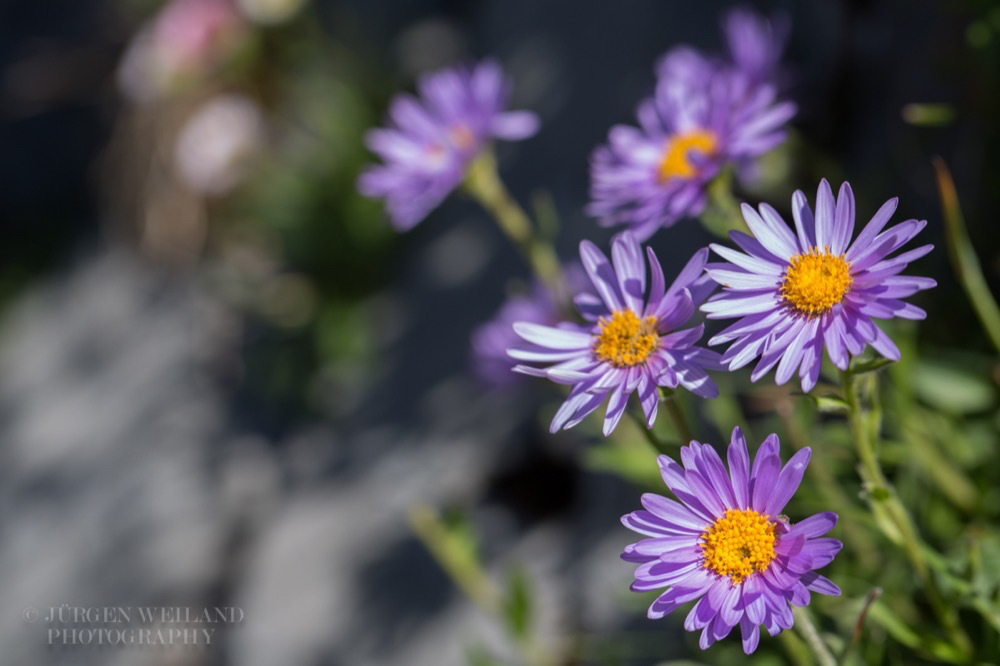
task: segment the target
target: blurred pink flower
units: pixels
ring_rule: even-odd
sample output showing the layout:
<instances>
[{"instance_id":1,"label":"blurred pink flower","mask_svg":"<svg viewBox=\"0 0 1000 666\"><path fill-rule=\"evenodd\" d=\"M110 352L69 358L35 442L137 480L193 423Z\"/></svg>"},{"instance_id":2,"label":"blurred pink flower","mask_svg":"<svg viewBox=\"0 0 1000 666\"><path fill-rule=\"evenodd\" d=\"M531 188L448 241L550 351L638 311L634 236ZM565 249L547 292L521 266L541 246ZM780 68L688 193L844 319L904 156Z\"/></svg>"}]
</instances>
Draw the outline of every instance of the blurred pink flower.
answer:
<instances>
[{"instance_id":1,"label":"blurred pink flower","mask_svg":"<svg viewBox=\"0 0 1000 666\"><path fill-rule=\"evenodd\" d=\"M152 101L175 88L209 73L230 57L247 35L247 23L229 0L172 0L135 37L127 49L119 71L119 84L126 96L137 102Z\"/></svg>"}]
</instances>

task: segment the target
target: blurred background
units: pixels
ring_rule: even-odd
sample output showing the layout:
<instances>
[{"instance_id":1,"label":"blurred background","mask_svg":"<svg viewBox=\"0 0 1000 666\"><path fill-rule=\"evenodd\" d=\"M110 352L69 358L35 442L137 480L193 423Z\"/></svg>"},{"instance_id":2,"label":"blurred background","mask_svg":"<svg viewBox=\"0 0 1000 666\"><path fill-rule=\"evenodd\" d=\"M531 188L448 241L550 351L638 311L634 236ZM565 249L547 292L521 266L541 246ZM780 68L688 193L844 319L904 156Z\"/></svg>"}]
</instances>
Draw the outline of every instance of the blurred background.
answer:
<instances>
[{"instance_id":1,"label":"blurred background","mask_svg":"<svg viewBox=\"0 0 1000 666\"><path fill-rule=\"evenodd\" d=\"M6 664L446 665L514 659L500 629L472 608L415 536L407 516L412 506L429 505L470 524L489 572L521 571L531 580L539 633L572 645L572 663L652 664L688 649L678 623L648 622L642 599L628 593L632 569L617 556L633 538L617 519L637 506L639 490L609 471L590 428L552 437L545 431L559 395L529 381L497 387L475 373L469 337L528 276L528 270L491 221L469 201L454 196L409 234L392 232L380 205L355 193L356 175L372 158L362 143L364 130L382 124L389 99L423 71L488 56L497 57L515 83L511 108L536 110L543 130L530 141L498 147L502 174L518 200L559 218L558 252L571 261L582 237L604 246L611 234L586 217L589 155L614 123L633 123L636 104L652 90L655 59L678 42L721 52L719 20L731 2L659 3L645 1L275 0L0 0L0 639ZM971 234L995 294L1000 283L1000 133L1000 8L990 0L785 1L752 5L789 16L788 95L800 105L789 142L769 160L763 181L741 196L786 210L794 188L812 194L820 177L853 183L862 222L892 195L901 197L896 219L927 218L925 239L943 248L920 262L913 273L935 276L941 286L917 300L931 314L912 341L943 365L972 369L957 411L994 414L998 371L948 264L931 156L940 155L953 171ZM238 606L244 619L218 630L210 647L51 647L45 621L26 621L24 608ZM688 220L652 239L670 275L712 237ZM704 656L709 664L739 654L737 641ZM755 663L782 663L778 653L762 650Z\"/></svg>"}]
</instances>

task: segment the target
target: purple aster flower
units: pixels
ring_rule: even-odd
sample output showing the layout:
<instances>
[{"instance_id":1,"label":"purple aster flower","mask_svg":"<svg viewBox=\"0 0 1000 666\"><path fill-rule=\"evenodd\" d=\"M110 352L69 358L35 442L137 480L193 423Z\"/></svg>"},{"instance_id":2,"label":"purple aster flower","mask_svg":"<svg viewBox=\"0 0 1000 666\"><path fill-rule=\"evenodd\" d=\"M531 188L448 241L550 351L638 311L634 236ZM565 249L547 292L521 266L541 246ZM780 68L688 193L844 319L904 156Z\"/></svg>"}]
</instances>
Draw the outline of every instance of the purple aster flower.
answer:
<instances>
[{"instance_id":1,"label":"purple aster flower","mask_svg":"<svg viewBox=\"0 0 1000 666\"><path fill-rule=\"evenodd\" d=\"M754 237L734 231L729 236L746 254L713 243L712 249L729 262L707 265L707 273L725 289L701 308L709 318L740 318L735 323L711 339L709 345L733 342L721 358L731 371L761 357L750 378L754 382L777 365L776 382L783 385L798 368L802 390L809 392L818 380L824 346L835 367L846 371L851 357L861 354L867 343L888 359L899 360L899 349L871 319L924 319L925 310L900 300L937 284L931 278L898 275L909 263L928 253L934 247L928 244L888 258L924 228L926 220L908 220L883 231L898 203L894 197L884 204L852 243L855 223L855 200L849 184L844 182L835 203L830 185L823 179L818 188L815 216L801 190L792 195L794 233L771 205L761 204L758 212L743 203L743 215Z\"/></svg>"},{"instance_id":2,"label":"purple aster flower","mask_svg":"<svg viewBox=\"0 0 1000 666\"><path fill-rule=\"evenodd\" d=\"M785 138L784 124L796 113L794 103L778 101L775 87L755 80L736 66L706 57L688 47L678 47L667 54L659 64L655 95L641 104L638 111L639 127L615 126L610 131L608 144L595 150L591 167L591 202L587 210L603 225L628 224L641 241L651 236L658 228L671 226L682 217L700 215L706 203L706 188L725 165L732 164L742 176L751 174L755 159L779 145Z\"/></svg>"},{"instance_id":3,"label":"purple aster flower","mask_svg":"<svg viewBox=\"0 0 1000 666\"><path fill-rule=\"evenodd\" d=\"M522 376L511 371L516 364L507 353L508 349L518 344L522 340L515 332L513 326L517 321L556 326L564 316L562 309L545 286L536 281L530 292L510 297L491 320L479 326L472 334L472 356L473 368L478 378L488 385L497 387L510 385ZM563 276L569 289L574 293L584 292L589 286L590 282L582 267L575 262L564 268Z\"/></svg>"},{"instance_id":4,"label":"purple aster flower","mask_svg":"<svg viewBox=\"0 0 1000 666\"><path fill-rule=\"evenodd\" d=\"M553 363L546 368L518 365L513 370L574 387L551 422L551 432L576 425L610 396L603 427L606 436L612 432L621 418L631 393L637 392L649 427L655 422L659 400L659 387L682 387L702 397L716 397L719 390L704 370L718 368L718 355L695 345L703 333L703 323L691 328L681 328L715 286L702 274L708 249L697 252L667 289L662 268L651 248L645 254L633 234L626 232L613 238L611 262L594 244L583 240L580 245L581 260L597 295L584 292L573 299L587 324L563 323L554 327L519 321L513 328L528 344L508 349L509 356L519 361ZM651 279L647 296L646 269L647 257Z\"/></svg>"},{"instance_id":5,"label":"purple aster flower","mask_svg":"<svg viewBox=\"0 0 1000 666\"><path fill-rule=\"evenodd\" d=\"M530 112L504 112L510 93L510 86L497 62L487 60L474 67L448 69L424 76L418 82L419 99L403 93L393 101L389 110L391 127L371 130L366 135L367 146L384 160L384 164L370 166L359 178L358 189L365 196L384 199L393 225L401 231L411 228L420 221L460 184L470 163L487 145L491 139L520 140L532 135L538 130L538 118Z\"/></svg>"},{"instance_id":6,"label":"purple aster flower","mask_svg":"<svg viewBox=\"0 0 1000 666\"><path fill-rule=\"evenodd\" d=\"M644 509L622 516L624 526L649 537L626 547L621 559L638 564L631 589L640 593L668 587L649 607L648 618L657 620L690 601L697 600L683 624L687 631L702 630L699 646L703 649L727 636L736 625L740 626L744 651L750 655L757 647L762 624L773 637L794 623L790 605L803 606L810 602L810 591L828 595L841 595L838 586L814 571L829 564L843 545L836 539L819 537L832 529L838 520L835 513L820 513L793 524L780 514L799 486L811 454L808 448L798 451L782 469L777 435L769 435L760 447L751 466L743 433L735 428L728 451L729 475L718 453L711 446L694 441L681 449L682 466L666 455L657 457L663 480L680 502L651 493L641 496Z\"/></svg>"}]
</instances>

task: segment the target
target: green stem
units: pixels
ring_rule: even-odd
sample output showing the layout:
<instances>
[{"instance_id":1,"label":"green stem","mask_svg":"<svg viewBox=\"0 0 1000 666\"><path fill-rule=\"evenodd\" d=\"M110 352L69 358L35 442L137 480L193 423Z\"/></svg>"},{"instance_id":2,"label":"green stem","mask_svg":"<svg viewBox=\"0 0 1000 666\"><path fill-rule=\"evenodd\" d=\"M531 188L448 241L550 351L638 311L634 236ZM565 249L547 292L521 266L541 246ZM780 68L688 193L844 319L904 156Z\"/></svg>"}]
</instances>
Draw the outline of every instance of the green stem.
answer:
<instances>
[{"instance_id":1,"label":"green stem","mask_svg":"<svg viewBox=\"0 0 1000 666\"><path fill-rule=\"evenodd\" d=\"M837 666L837 662L825 644L812 621L808 611L805 607L800 607L792 606L792 610L795 621L795 626L803 638L815 655L817 663L821 666Z\"/></svg>"},{"instance_id":2,"label":"green stem","mask_svg":"<svg viewBox=\"0 0 1000 666\"><path fill-rule=\"evenodd\" d=\"M645 416L640 412L631 409L627 410L634 420L647 441L656 452L668 455L672 455L672 448L669 443L659 438L647 425Z\"/></svg>"},{"instance_id":3,"label":"green stem","mask_svg":"<svg viewBox=\"0 0 1000 666\"><path fill-rule=\"evenodd\" d=\"M464 189L492 215L501 229L520 251L539 280L549 288L559 303L567 303L568 295L562 277L561 265L551 245L540 240L528 216L509 193L499 176L495 157L491 150L486 150L471 164L464 182Z\"/></svg>"},{"instance_id":4,"label":"green stem","mask_svg":"<svg viewBox=\"0 0 1000 666\"><path fill-rule=\"evenodd\" d=\"M720 238L728 241L730 232L736 230L749 233L749 229L744 220L740 204L734 196L732 191L733 173L732 168L726 168L708 185L708 205L703 213L699 218L706 229Z\"/></svg>"},{"instance_id":5,"label":"green stem","mask_svg":"<svg viewBox=\"0 0 1000 666\"><path fill-rule=\"evenodd\" d=\"M853 545L856 552L862 555L865 562L872 565L877 563L876 548L859 521L850 518L860 512L850 499L833 474L826 458L826 451L820 446L813 446L812 451L812 463L808 466L807 471L825 497L825 501L834 507L842 519L840 524ZM809 439L800 421L796 416L794 402L790 396L779 401L776 406L776 411L795 449L800 450L809 446Z\"/></svg>"},{"instance_id":6,"label":"green stem","mask_svg":"<svg viewBox=\"0 0 1000 666\"><path fill-rule=\"evenodd\" d=\"M414 531L438 563L451 579L482 612L502 623L504 596L501 590L483 569L467 544L457 543L437 513L430 507L419 505L411 508L409 518ZM529 636L517 636L511 636L524 664L528 666L545 666L557 662L538 641Z\"/></svg>"},{"instance_id":7,"label":"green stem","mask_svg":"<svg viewBox=\"0 0 1000 666\"><path fill-rule=\"evenodd\" d=\"M1000 352L1000 310L986 282L975 250L969 237L960 206L955 186L949 170L942 159L936 157L933 162L936 173L946 229L946 239L949 256L961 284L980 321L996 349Z\"/></svg>"},{"instance_id":8,"label":"green stem","mask_svg":"<svg viewBox=\"0 0 1000 666\"><path fill-rule=\"evenodd\" d=\"M695 439L693 432L677 402L672 389L661 387L661 402L664 406L678 434L682 445L686 445Z\"/></svg>"},{"instance_id":9,"label":"green stem","mask_svg":"<svg viewBox=\"0 0 1000 666\"><path fill-rule=\"evenodd\" d=\"M869 503L879 525L879 513L881 509L898 532L904 550L920 580L930 602L943 626L958 649L968 654L972 651L971 642L960 626L955 611L946 605L924 556L921 542L912 518L881 469L878 459L875 444L877 440L879 427L879 412L877 394L874 386L876 373L866 373L860 377L870 382L867 394L871 407L867 411L862 405L858 376L848 370L840 372L845 401L848 405L849 424L861 463L859 470Z\"/></svg>"}]
</instances>

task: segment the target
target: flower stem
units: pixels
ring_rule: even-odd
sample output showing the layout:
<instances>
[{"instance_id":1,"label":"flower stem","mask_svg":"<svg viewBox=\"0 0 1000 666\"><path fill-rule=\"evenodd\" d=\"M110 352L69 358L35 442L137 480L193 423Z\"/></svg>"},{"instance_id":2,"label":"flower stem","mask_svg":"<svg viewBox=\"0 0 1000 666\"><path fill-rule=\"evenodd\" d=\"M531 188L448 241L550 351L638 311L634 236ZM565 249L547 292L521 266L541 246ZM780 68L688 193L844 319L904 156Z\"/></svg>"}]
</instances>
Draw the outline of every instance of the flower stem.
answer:
<instances>
[{"instance_id":1,"label":"flower stem","mask_svg":"<svg viewBox=\"0 0 1000 666\"><path fill-rule=\"evenodd\" d=\"M647 441L657 453L668 455L672 453L669 443L661 439L652 430L647 427L645 416L640 412L631 409L627 410L634 420Z\"/></svg>"},{"instance_id":2,"label":"flower stem","mask_svg":"<svg viewBox=\"0 0 1000 666\"><path fill-rule=\"evenodd\" d=\"M502 231L520 251L536 276L553 294L558 302L566 302L569 296L564 285L560 263L551 245L540 240L528 216L510 194L499 177L495 156L491 150L486 150L470 164L464 183L464 190L493 216Z\"/></svg>"},{"instance_id":3,"label":"flower stem","mask_svg":"<svg viewBox=\"0 0 1000 666\"><path fill-rule=\"evenodd\" d=\"M879 525L880 514L889 520L897 532L903 548L913 567L941 623L957 648L968 654L972 651L971 642L960 626L954 609L946 605L924 555L921 542L912 518L883 472L879 463L875 446L878 436L880 416L875 385L876 373L855 374L849 369L841 372L842 387L847 404L850 429L856 445L861 464L859 470L872 511ZM862 379L866 385L865 396L870 406L867 410L862 404Z\"/></svg>"},{"instance_id":4,"label":"flower stem","mask_svg":"<svg viewBox=\"0 0 1000 666\"><path fill-rule=\"evenodd\" d=\"M740 205L732 192L733 172L732 168L726 167L719 174L708 186L708 204L703 214L698 217L706 229L720 238L729 241L729 232L736 230L749 233L749 229L743 217Z\"/></svg>"},{"instance_id":5,"label":"flower stem","mask_svg":"<svg viewBox=\"0 0 1000 666\"><path fill-rule=\"evenodd\" d=\"M830 467L826 451L820 446L812 448L812 463L807 467L807 472L815 482L817 487L825 496L826 501L833 505L842 519L840 524L853 545L855 551L865 560L876 561L870 555L876 552L876 548L867 531L862 528L862 523L851 518L862 511L852 503L845 491L839 484ZM794 447L798 450L809 447L809 438L795 412L795 405L790 395L776 403L775 409Z\"/></svg>"},{"instance_id":6,"label":"flower stem","mask_svg":"<svg viewBox=\"0 0 1000 666\"><path fill-rule=\"evenodd\" d=\"M664 406L678 434L682 445L686 445L695 439L693 432L688 423L675 398L673 389L661 387L661 402Z\"/></svg>"},{"instance_id":7,"label":"flower stem","mask_svg":"<svg viewBox=\"0 0 1000 666\"><path fill-rule=\"evenodd\" d=\"M482 612L502 623L504 596L503 592L484 570L470 545L466 540L451 533L439 515L430 507L419 505L411 508L409 518L413 530L451 579ZM511 635L512 640L525 666L544 666L557 663L540 642L530 635Z\"/></svg>"},{"instance_id":8,"label":"flower stem","mask_svg":"<svg viewBox=\"0 0 1000 666\"><path fill-rule=\"evenodd\" d=\"M805 607L800 607L792 606L792 612L795 619L795 626L816 657L816 662L821 666L837 666L837 662L822 639L811 619L809 613Z\"/></svg>"}]
</instances>

